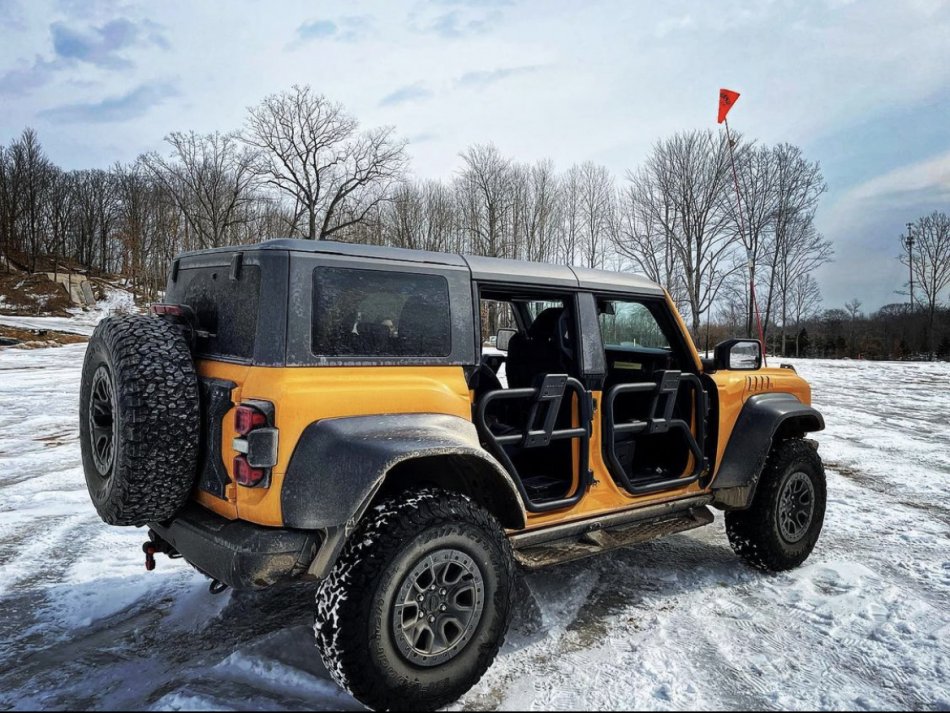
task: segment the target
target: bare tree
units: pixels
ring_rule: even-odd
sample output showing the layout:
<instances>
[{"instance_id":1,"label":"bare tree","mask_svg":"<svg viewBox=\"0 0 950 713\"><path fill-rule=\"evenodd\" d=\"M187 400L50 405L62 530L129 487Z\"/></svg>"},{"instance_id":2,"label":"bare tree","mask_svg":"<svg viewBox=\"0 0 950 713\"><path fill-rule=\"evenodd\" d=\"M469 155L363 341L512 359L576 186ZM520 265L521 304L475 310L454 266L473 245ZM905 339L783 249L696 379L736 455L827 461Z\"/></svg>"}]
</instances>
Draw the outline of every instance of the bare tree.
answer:
<instances>
[{"instance_id":1,"label":"bare tree","mask_svg":"<svg viewBox=\"0 0 950 713\"><path fill-rule=\"evenodd\" d=\"M359 133L357 121L345 112L341 105L330 102L326 97L313 93L310 87L295 85L292 90L267 97L257 106L250 109L244 141L259 151L256 169L267 183L293 200L297 211L306 220L304 234L309 239L325 239L365 219L387 196L388 189L397 181L406 164L405 142L395 138L390 126Z\"/></svg>"},{"instance_id":2,"label":"bare tree","mask_svg":"<svg viewBox=\"0 0 950 713\"><path fill-rule=\"evenodd\" d=\"M117 213L118 237L124 247L122 272L130 276L133 282L144 289L151 297L158 288L149 269L151 256L159 249L159 242L166 237L156 229L160 221L158 215L162 208L159 188L150 179L149 169L141 161L129 166L115 165L112 170L119 200Z\"/></svg>"},{"instance_id":3,"label":"bare tree","mask_svg":"<svg viewBox=\"0 0 950 713\"><path fill-rule=\"evenodd\" d=\"M791 284L789 299L791 313L794 319L795 329L795 356L799 358L801 349L801 334L803 322L817 315L821 302L821 293L818 285L812 274L803 273L796 276Z\"/></svg>"},{"instance_id":4,"label":"bare tree","mask_svg":"<svg viewBox=\"0 0 950 713\"><path fill-rule=\"evenodd\" d=\"M736 245L734 228L724 207L724 192L729 170L728 147L724 137L718 139L711 131L678 134L657 143L645 165L643 178L650 186L649 196L656 193L663 195L654 216L661 226L664 239L669 240L682 267L684 288L689 309L693 334L698 338L702 317L714 302L725 281L737 268L728 258Z\"/></svg>"},{"instance_id":5,"label":"bare tree","mask_svg":"<svg viewBox=\"0 0 950 713\"><path fill-rule=\"evenodd\" d=\"M914 276L926 301L928 320L927 346L932 360L935 353L935 345L934 322L940 296L950 285L950 217L945 213L936 211L929 215L919 218L913 227L914 245L911 267ZM908 265L908 256L905 254L900 257L903 264Z\"/></svg>"},{"instance_id":6,"label":"bare tree","mask_svg":"<svg viewBox=\"0 0 950 713\"><path fill-rule=\"evenodd\" d=\"M425 235L425 244L427 249L439 251L460 252L464 250L457 224L457 215L454 192L452 188L441 181L430 180L423 183L423 198L426 216Z\"/></svg>"},{"instance_id":7,"label":"bare tree","mask_svg":"<svg viewBox=\"0 0 950 713\"><path fill-rule=\"evenodd\" d=\"M784 239L775 243L774 269L775 275L774 283L777 288L777 297L781 314L781 354L786 355L786 348L788 317L792 299L792 286L802 277L810 274L823 264L831 260L833 249L830 243L815 229L811 215L792 221L786 227Z\"/></svg>"},{"instance_id":8,"label":"bare tree","mask_svg":"<svg viewBox=\"0 0 950 713\"><path fill-rule=\"evenodd\" d=\"M741 145L741 136L734 134L732 140L737 145L736 156L736 173L741 189L741 217L739 199L730 194L726 201L745 251L747 277L745 286L746 302L746 317L745 332L750 338L753 334L755 310L753 302L752 286L757 282L759 264L769 246L769 231L773 225L778 203L775 152L765 146Z\"/></svg>"},{"instance_id":9,"label":"bare tree","mask_svg":"<svg viewBox=\"0 0 950 713\"><path fill-rule=\"evenodd\" d=\"M35 131L27 127L11 148L15 174L18 178L22 204L23 236L22 242L29 253L31 271L35 271L37 258L40 251L43 228L43 211L53 180L55 167L45 154Z\"/></svg>"},{"instance_id":10,"label":"bare tree","mask_svg":"<svg viewBox=\"0 0 950 713\"><path fill-rule=\"evenodd\" d=\"M231 232L244 218L243 206L251 200L254 175L252 168L252 153L241 146L236 134L215 133L200 135L193 132L172 132L165 139L172 149L167 159L154 152L141 156L141 163L166 189L198 237L201 247L216 247L227 244Z\"/></svg>"},{"instance_id":11,"label":"bare tree","mask_svg":"<svg viewBox=\"0 0 950 713\"><path fill-rule=\"evenodd\" d=\"M668 236L668 230L676 223L675 209L671 196L662 191L646 170L635 173L628 173L629 185L622 191L619 199L618 218L612 235L615 248L620 255L632 261L635 268L654 281L664 286L678 305L686 305L682 266L674 242Z\"/></svg>"},{"instance_id":12,"label":"bare tree","mask_svg":"<svg viewBox=\"0 0 950 713\"><path fill-rule=\"evenodd\" d=\"M113 251L110 243L118 207L115 178L110 173L99 169L79 171L75 177L75 200L77 243L77 253L79 261L88 265L98 264L99 270L106 271L111 267L110 261Z\"/></svg>"},{"instance_id":13,"label":"bare tree","mask_svg":"<svg viewBox=\"0 0 950 713\"><path fill-rule=\"evenodd\" d=\"M47 199L44 206L44 217L47 228L43 245L44 254L53 257L53 267L54 277L58 272L58 265L57 256L64 255L67 240L71 227L73 211L73 203L75 195L73 178L59 169L55 167L51 173L51 179Z\"/></svg>"},{"instance_id":14,"label":"bare tree","mask_svg":"<svg viewBox=\"0 0 950 713\"><path fill-rule=\"evenodd\" d=\"M14 246L16 238L16 227L20 212L20 197L18 167L13 158L13 151L0 144L0 254L8 259L10 249ZM5 262L6 266L9 270L9 262Z\"/></svg>"},{"instance_id":15,"label":"bare tree","mask_svg":"<svg viewBox=\"0 0 950 713\"><path fill-rule=\"evenodd\" d=\"M514 238L517 256L527 260L540 261L547 261L554 257L556 246L556 233L559 214L558 206L559 187L553 164L550 160L544 160L530 166L516 166L514 170L514 181L517 196L514 227L515 233Z\"/></svg>"},{"instance_id":16,"label":"bare tree","mask_svg":"<svg viewBox=\"0 0 950 713\"><path fill-rule=\"evenodd\" d=\"M614 188L613 179L606 168L588 161L575 168L579 177L580 193L581 241L584 265L593 268L604 267L606 242L609 238L610 228L612 220Z\"/></svg>"},{"instance_id":17,"label":"bare tree","mask_svg":"<svg viewBox=\"0 0 950 713\"><path fill-rule=\"evenodd\" d=\"M460 227L468 239L470 249L479 254L496 257L511 257L511 246L504 229L510 224L513 207L512 185L513 171L511 162L502 156L494 144L483 145L474 145L461 155L464 165L456 181L456 191L460 214Z\"/></svg>"},{"instance_id":18,"label":"bare tree","mask_svg":"<svg viewBox=\"0 0 950 713\"><path fill-rule=\"evenodd\" d=\"M583 220L582 215L582 177L580 168L576 165L571 167L562 183L560 194L561 212L561 234L559 259L565 264L577 264L577 256L580 244Z\"/></svg>"},{"instance_id":19,"label":"bare tree","mask_svg":"<svg viewBox=\"0 0 950 713\"><path fill-rule=\"evenodd\" d=\"M845 311L849 318L849 334L850 354L855 356L856 352L855 338L856 332L856 321L861 314L860 309L863 303L855 297L845 304Z\"/></svg>"},{"instance_id":20,"label":"bare tree","mask_svg":"<svg viewBox=\"0 0 950 713\"><path fill-rule=\"evenodd\" d=\"M802 228L811 223L821 195L827 190L819 164L805 159L800 148L787 144L780 144L772 149L775 174L775 210L772 225L772 242L769 259L769 275L764 320L764 328L767 332L776 308L782 301L782 284L783 264L792 249L791 244L800 239Z\"/></svg>"},{"instance_id":21,"label":"bare tree","mask_svg":"<svg viewBox=\"0 0 950 713\"><path fill-rule=\"evenodd\" d=\"M425 224L425 205L421 187L413 182L405 182L396 187L389 203L384 209L383 214L388 230L388 242L397 247L414 248L421 248L424 240Z\"/></svg>"}]
</instances>

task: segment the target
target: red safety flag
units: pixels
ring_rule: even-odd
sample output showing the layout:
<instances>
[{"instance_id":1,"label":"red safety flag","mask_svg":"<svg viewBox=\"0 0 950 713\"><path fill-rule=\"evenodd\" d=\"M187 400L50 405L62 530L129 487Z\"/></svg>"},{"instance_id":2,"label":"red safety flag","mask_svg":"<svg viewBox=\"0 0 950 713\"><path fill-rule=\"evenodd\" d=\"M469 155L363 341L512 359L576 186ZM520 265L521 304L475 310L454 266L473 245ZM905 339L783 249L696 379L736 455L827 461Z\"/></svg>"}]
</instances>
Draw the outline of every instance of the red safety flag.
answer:
<instances>
[{"instance_id":1,"label":"red safety flag","mask_svg":"<svg viewBox=\"0 0 950 713\"><path fill-rule=\"evenodd\" d=\"M724 89L720 89L719 102L718 121L721 125L726 118L726 116L740 95L739 93L734 91L722 88Z\"/></svg>"}]
</instances>

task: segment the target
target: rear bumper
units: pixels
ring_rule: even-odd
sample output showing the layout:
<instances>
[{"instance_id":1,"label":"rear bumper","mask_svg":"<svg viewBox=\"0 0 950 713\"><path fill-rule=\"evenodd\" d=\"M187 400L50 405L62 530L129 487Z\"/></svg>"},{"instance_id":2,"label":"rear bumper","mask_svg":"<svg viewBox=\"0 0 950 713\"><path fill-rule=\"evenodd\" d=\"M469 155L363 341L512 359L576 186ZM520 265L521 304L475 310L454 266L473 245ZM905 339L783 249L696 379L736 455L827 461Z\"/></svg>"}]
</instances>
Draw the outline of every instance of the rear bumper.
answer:
<instances>
[{"instance_id":1,"label":"rear bumper","mask_svg":"<svg viewBox=\"0 0 950 713\"><path fill-rule=\"evenodd\" d=\"M170 521L149 524L151 531L177 551L185 560L210 577L226 584L235 589L261 589L304 574L320 547L318 534L308 531L263 527L242 521L230 521L192 502Z\"/></svg>"}]
</instances>

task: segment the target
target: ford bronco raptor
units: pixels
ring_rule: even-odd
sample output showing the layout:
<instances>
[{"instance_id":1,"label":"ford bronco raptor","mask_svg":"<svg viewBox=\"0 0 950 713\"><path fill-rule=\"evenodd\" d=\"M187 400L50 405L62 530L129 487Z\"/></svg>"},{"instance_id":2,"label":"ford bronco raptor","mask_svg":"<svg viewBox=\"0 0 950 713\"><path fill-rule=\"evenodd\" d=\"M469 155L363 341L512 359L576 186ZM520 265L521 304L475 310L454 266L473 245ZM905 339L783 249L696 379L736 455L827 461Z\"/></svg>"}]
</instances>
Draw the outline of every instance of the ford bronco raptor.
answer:
<instances>
[{"instance_id":1,"label":"ford bronco raptor","mask_svg":"<svg viewBox=\"0 0 950 713\"><path fill-rule=\"evenodd\" d=\"M827 485L816 445L804 436L824 427L822 416L810 406L810 386L790 368L763 368L759 342L735 339L718 345L713 358L701 358L667 292L644 277L582 268L329 242L274 240L263 244L183 253L172 263L164 299L147 314L102 320L89 343L82 374L80 418L84 472L93 504L106 523L148 527L147 566L156 552L183 558L221 586L258 589L295 579L318 580L315 627L318 650L333 679L372 708L438 708L458 698L480 678L495 657L510 622L519 571L585 557L713 522L712 508L723 509L730 546L750 565L774 572L802 564L814 547L823 523Z\"/></svg>"}]
</instances>

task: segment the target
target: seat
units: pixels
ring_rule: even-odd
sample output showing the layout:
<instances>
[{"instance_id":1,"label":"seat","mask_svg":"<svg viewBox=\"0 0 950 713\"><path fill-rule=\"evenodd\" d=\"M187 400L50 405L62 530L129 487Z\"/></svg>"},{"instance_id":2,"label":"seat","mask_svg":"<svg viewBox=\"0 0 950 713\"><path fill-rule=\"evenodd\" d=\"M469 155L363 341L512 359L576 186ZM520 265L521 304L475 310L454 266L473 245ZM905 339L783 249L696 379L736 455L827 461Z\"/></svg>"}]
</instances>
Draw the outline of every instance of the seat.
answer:
<instances>
[{"instance_id":1,"label":"seat","mask_svg":"<svg viewBox=\"0 0 950 713\"><path fill-rule=\"evenodd\" d=\"M447 305L441 305L419 297L410 297L404 305L398 323L398 335L401 353L406 356L446 356L450 342L449 323L447 316Z\"/></svg>"},{"instance_id":2,"label":"seat","mask_svg":"<svg viewBox=\"0 0 950 713\"><path fill-rule=\"evenodd\" d=\"M558 325L564 308L552 307L542 311L532 323L525 334L517 334L510 338L506 366L509 388L519 388L532 387L539 376L551 373L563 373L567 371L563 362L557 336Z\"/></svg>"},{"instance_id":3,"label":"seat","mask_svg":"<svg viewBox=\"0 0 950 713\"><path fill-rule=\"evenodd\" d=\"M381 324L370 322L362 321L357 323L356 330L359 347L358 352L366 356L383 355L390 353L390 333L389 328Z\"/></svg>"}]
</instances>

